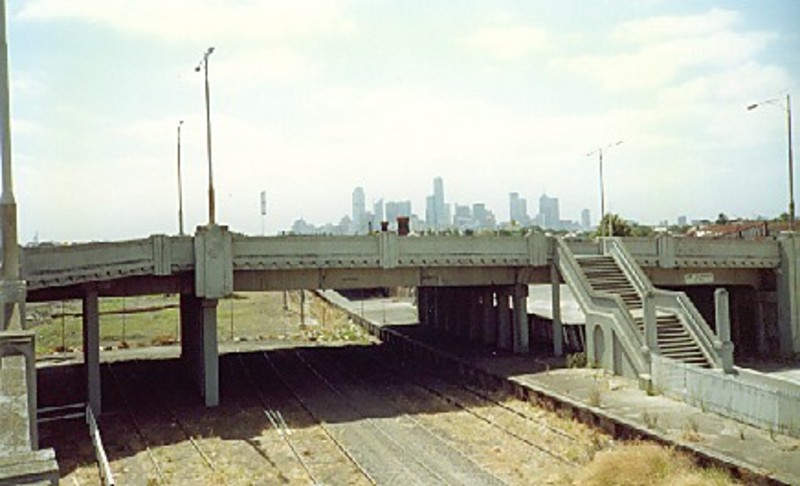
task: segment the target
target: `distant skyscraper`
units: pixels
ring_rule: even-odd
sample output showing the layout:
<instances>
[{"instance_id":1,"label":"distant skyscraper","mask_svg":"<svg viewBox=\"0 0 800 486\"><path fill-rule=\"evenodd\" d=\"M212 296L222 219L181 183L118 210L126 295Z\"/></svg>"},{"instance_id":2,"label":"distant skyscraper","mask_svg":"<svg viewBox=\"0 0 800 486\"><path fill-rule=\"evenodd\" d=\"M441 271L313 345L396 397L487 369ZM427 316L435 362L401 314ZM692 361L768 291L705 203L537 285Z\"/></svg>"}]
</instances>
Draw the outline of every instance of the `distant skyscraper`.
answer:
<instances>
[{"instance_id":1,"label":"distant skyscraper","mask_svg":"<svg viewBox=\"0 0 800 486\"><path fill-rule=\"evenodd\" d=\"M433 181L433 194L426 199L426 221L429 229L440 230L444 229L450 226L450 207L444 201L444 187L442 177L436 177Z\"/></svg>"},{"instance_id":2,"label":"distant skyscraper","mask_svg":"<svg viewBox=\"0 0 800 486\"><path fill-rule=\"evenodd\" d=\"M588 209L583 209L581 213L581 227L583 230L587 230L591 227L591 223L590 210Z\"/></svg>"},{"instance_id":3,"label":"distant skyscraper","mask_svg":"<svg viewBox=\"0 0 800 486\"><path fill-rule=\"evenodd\" d=\"M389 201L385 203L385 213L386 221L388 221L391 229L396 229L397 217L411 217L411 202L406 200L407 201Z\"/></svg>"},{"instance_id":4,"label":"distant skyscraper","mask_svg":"<svg viewBox=\"0 0 800 486\"><path fill-rule=\"evenodd\" d=\"M687 217L684 215L677 217L677 222L678 226L687 226Z\"/></svg>"},{"instance_id":5,"label":"distant skyscraper","mask_svg":"<svg viewBox=\"0 0 800 486\"><path fill-rule=\"evenodd\" d=\"M539 210L542 220L543 228L550 229L560 229L561 225L560 217L559 204L558 198L551 198L544 194L540 197L539 204Z\"/></svg>"},{"instance_id":6,"label":"distant skyscraper","mask_svg":"<svg viewBox=\"0 0 800 486\"><path fill-rule=\"evenodd\" d=\"M380 228L380 224L384 219L384 202L382 198L373 203L373 210L374 224L373 226L376 230Z\"/></svg>"},{"instance_id":7,"label":"distant skyscraper","mask_svg":"<svg viewBox=\"0 0 800 486\"><path fill-rule=\"evenodd\" d=\"M366 232L367 221L364 189L361 187L357 187L353 190L352 197L352 233L362 233Z\"/></svg>"},{"instance_id":8,"label":"distant skyscraper","mask_svg":"<svg viewBox=\"0 0 800 486\"><path fill-rule=\"evenodd\" d=\"M521 198L517 192L511 192L509 195L509 208L510 222L515 222L521 225L527 226L530 222L530 219L528 215L527 202L525 198Z\"/></svg>"}]
</instances>

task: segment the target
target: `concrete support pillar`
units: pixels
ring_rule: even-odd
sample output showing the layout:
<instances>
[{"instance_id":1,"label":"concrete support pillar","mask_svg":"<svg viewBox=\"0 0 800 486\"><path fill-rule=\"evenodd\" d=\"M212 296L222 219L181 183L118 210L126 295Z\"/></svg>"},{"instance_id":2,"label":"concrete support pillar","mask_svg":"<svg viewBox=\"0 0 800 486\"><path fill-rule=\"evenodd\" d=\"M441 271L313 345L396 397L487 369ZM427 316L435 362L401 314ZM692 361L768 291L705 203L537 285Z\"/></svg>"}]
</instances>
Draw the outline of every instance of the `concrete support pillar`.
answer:
<instances>
[{"instance_id":1,"label":"concrete support pillar","mask_svg":"<svg viewBox=\"0 0 800 486\"><path fill-rule=\"evenodd\" d=\"M217 330L217 308L218 300L214 299L203 299L202 304L202 312L200 330L201 330L202 362L202 371L201 392L207 407L216 407L219 403L219 382L218 359Z\"/></svg>"},{"instance_id":2,"label":"concrete support pillar","mask_svg":"<svg viewBox=\"0 0 800 486\"><path fill-rule=\"evenodd\" d=\"M765 309L767 302L766 292L756 291L755 294L755 321L756 329L757 349L759 357L764 358L768 356L770 351L769 349L767 328L768 324L766 316L767 313Z\"/></svg>"},{"instance_id":3,"label":"concrete support pillar","mask_svg":"<svg viewBox=\"0 0 800 486\"><path fill-rule=\"evenodd\" d=\"M427 298L428 296L426 287L417 287L416 294L417 313L418 321L421 326L429 326L428 315Z\"/></svg>"},{"instance_id":4,"label":"concrete support pillar","mask_svg":"<svg viewBox=\"0 0 800 486\"><path fill-rule=\"evenodd\" d=\"M552 305L552 325L553 347L553 352L554 356L563 356L563 334L561 312L561 306L560 293L561 279L557 268L555 264L550 266Z\"/></svg>"},{"instance_id":5,"label":"concrete support pillar","mask_svg":"<svg viewBox=\"0 0 800 486\"><path fill-rule=\"evenodd\" d=\"M99 325L99 299L97 290L91 289L85 293L82 303L82 317L83 353L86 384L87 402L95 416L100 416L102 411L101 404L101 385L99 359L100 340Z\"/></svg>"},{"instance_id":6,"label":"concrete support pillar","mask_svg":"<svg viewBox=\"0 0 800 486\"><path fill-rule=\"evenodd\" d=\"M219 385L217 331L217 307L218 301L214 299L202 299L190 294L183 294L180 299L181 317L181 358L184 362L189 372L190 377L195 384L207 407L213 407L219 405Z\"/></svg>"},{"instance_id":7,"label":"concrete support pillar","mask_svg":"<svg viewBox=\"0 0 800 486\"><path fill-rule=\"evenodd\" d=\"M733 370L733 355L734 347L731 341L730 326L729 304L728 291L723 288L719 288L714 291L717 338L715 342L715 346L721 358L721 367L725 373L731 373Z\"/></svg>"},{"instance_id":8,"label":"concrete support pillar","mask_svg":"<svg viewBox=\"0 0 800 486\"><path fill-rule=\"evenodd\" d=\"M527 303L528 289L527 285L521 284L514 285L513 294L514 319L513 326L513 352L516 354L525 354L529 352L529 321L527 309Z\"/></svg>"},{"instance_id":9,"label":"concrete support pillar","mask_svg":"<svg viewBox=\"0 0 800 486\"><path fill-rule=\"evenodd\" d=\"M497 341L497 319L496 321L497 312L495 309L493 289L488 287L481 290L481 312L482 334L482 344L489 346L494 346Z\"/></svg>"},{"instance_id":10,"label":"concrete support pillar","mask_svg":"<svg viewBox=\"0 0 800 486\"><path fill-rule=\"evenodd\" d=\"M512 334L510 318L510 307L509 302L511 291L506 287L501 287L497 293L497 321L498 325L497 330L497 344L500 349L507 350L512 349Z\"/></svg>"},{"instance_id":11,"label":"concrete support pillar","mask_svg":"<svg viewBox=\"0 0 800 486\"><path fill-rule=\"evenodd\" d=\"M476 288L468 288L467 293L469 303L467 307L468 311L468 317L469 329L468 333L470 342L479 343L483 340L482 339L483 324L482 323L482 300L481 292Z\"/></svg>"}]
</instances>

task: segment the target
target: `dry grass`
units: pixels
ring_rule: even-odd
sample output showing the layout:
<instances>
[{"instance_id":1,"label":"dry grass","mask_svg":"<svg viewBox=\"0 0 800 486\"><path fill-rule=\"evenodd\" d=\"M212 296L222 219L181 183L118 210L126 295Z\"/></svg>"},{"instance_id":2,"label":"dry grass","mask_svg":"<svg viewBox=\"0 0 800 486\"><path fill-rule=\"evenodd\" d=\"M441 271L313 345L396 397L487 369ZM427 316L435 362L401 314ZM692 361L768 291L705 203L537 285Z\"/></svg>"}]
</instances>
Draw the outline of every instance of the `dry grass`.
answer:
<instances>
[{"instance_id":1,"label":"dry grass","mask_svg":"<svg viewBox=\"0 0 800 486\"><path fill-rule=\"evenodd\" d=\"M598 453L593 461L584 468L576 477L574 483L589 486L629 486L640 485L717 486L737 484L723 471L712 469L700 469L688 457L668 448L648 443L634 443L621 445Z\"/></svg>"}]
</instances>

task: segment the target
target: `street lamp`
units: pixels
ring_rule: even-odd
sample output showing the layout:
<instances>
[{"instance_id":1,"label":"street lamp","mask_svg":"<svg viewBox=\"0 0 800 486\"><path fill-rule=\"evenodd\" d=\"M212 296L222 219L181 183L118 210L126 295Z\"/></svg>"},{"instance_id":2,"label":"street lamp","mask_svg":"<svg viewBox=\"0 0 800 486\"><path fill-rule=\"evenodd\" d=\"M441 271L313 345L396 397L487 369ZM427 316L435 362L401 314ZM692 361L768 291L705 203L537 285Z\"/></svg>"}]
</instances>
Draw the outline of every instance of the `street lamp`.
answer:
<instances>
[{"instance_id":1,"label":"street lamp","mask_svg":"<svg viewBox=\"0 0 800 486\"><path fill-rule=\"evenodd\" d=\"M207 153L209 173L208 193L209 201L209 225L215 225L215 202L213 182L212 157L211 129L210 116L210 97L208 75L208 61L209 57L214 51L214 47L209 47L204 54L202 59L195 69L196 72L200 72L201 67L203 68L205 81L205 101L206 113L207 135Z\"/></svg>"},{"instance_id":2,"label":"street lamp","mask_svg":"<svg viewBox=\"0 0 800 486\"><path fill-rule=\"evenodd\" d=\"M179 206L178 210L179 226L179 235L184 236L183 212L182 191L181 160L181 127L185 121L180 120L177 129L177 171L178 193L178 198Z\"/></svg>"},{"instance_id":3,"label":"street lamp","mask_svg":"<svg viewBox=\"0 0 800 486\"><path fill-rule=\"evenodd\" d=\"M789 227L790 231L794 231L795 212L794 193L794 188L792 134L791 102L789 93L785 96L785 109L787 125L788 161L789 193ZM782 102L780 98L774 98L761 102L752 104L747 107L748 112L753 110L764 104L773 104Z\"/></svg>"},{"instance_id":4,"label":"street lamp","mask_svg":"<svg viewBox=\"0 0 800 486\"><path fill-rule=\"evenodd\" d=\"M603 152L609 148L623 144L621 140L600 148L589 153L585 156L591 156L595 154L599 154L599 184L600 188L601 210L599 226L600 234L601 238L603 235L602 220L605 215L605 195L603 171ZM613 236L613 232L611 218L609 217L607 222L608 228L608 236Z\"/></svg>"}]
</instances>

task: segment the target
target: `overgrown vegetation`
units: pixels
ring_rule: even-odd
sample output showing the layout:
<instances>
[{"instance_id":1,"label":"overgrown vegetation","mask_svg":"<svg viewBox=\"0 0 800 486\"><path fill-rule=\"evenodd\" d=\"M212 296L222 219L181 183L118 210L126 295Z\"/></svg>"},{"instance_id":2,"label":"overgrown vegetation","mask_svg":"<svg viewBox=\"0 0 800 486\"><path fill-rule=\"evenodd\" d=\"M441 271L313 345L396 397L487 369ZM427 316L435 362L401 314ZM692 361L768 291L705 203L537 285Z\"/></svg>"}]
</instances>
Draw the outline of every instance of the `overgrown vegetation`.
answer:
<instances>
[{"instance_id":1,"label":"overgrown vegetation","mask_svg":"<svg viewBox=\"0 0 800 486\"><path fill-rule=\"evenodd\" d=\"M736 484L726 472L716 469L703 469L695 465L688 456L658 445L647 443L627 443L599 452L594 459L575 476L574 484L590 486L621 486L634 485L671 486L676 485L719 486Z\"/></svg>"}]
</instances>

